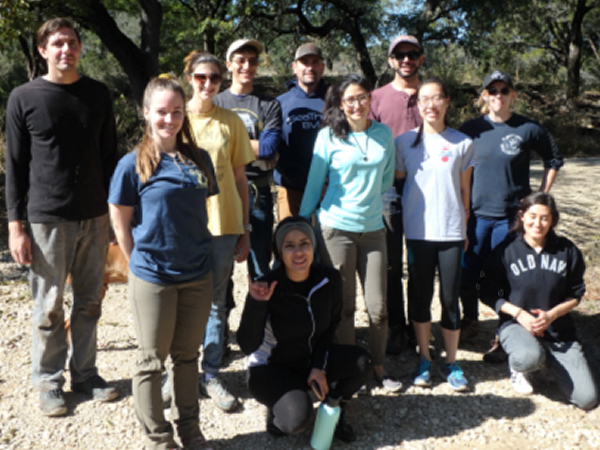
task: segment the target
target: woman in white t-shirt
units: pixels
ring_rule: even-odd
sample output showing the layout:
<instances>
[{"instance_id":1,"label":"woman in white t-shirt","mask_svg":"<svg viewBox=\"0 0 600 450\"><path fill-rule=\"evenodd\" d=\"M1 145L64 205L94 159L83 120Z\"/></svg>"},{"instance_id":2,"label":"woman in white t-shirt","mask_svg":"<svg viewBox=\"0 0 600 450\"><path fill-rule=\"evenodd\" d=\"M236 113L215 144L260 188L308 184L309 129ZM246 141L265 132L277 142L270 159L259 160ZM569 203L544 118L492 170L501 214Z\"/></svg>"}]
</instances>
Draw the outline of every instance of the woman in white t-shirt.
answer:
<instances>
[{"instance_id":1,"label":"woman in white t-shirt","mask_svg":"<svg viewBox=\"0 0 600 450\"><path fill-rule=\"evenodd\" d=\"M472 140L465 135L447 126L446 115L450 100L446 86L440 79L430 78L421 83L417 94L419 110L424 122L420 127L398 136L395 141L397 155L396 168L396 178L405 179L403 194L403 216L409 271L408 296L413 324L421 358L419 366L414 376L414 385L431 386L431 374L432 362L429 350L429 339L431 327L431 302L433 297L435 269L439 271L442 314L441 324L446 353L446 358L441 371L453 389L459 391L468 391L468 383L456 359L460 330L460 315L458 299L462 255L464 251L466 236L466 223L469 207L472 149Z\"/></svg>"}]
</instances>

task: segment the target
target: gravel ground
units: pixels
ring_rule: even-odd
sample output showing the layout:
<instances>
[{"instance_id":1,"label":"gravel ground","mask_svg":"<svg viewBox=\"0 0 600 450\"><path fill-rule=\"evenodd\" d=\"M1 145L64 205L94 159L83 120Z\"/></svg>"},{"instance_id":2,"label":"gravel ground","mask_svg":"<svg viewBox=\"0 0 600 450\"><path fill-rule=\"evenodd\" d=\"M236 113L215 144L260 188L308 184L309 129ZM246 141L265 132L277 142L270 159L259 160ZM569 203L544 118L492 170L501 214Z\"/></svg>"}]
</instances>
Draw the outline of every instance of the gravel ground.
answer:
<instances>
[{"instance_id":1,"label":"gravel ground","mask_svg":"<svg viewBox=\"0 0 600 450\"><path fill-rule=\"evenodd\" d=\"M458 356L473 389L467 394L455 394L438 374L431 389L410 386L410 375L418 363L418 356L408 349L399 356L388 358L387 365L407 386L401 393L391 395L372 385L371 395L358 397L349 406L348 415L357 430L358 440L347 448L358 449L589 449L600 449L600 407L588 414L561 402L554 381L547 375L541 374L534 379L536 394L523 398L511 390L506 364L491 365L481 361L481 355L488 347L496 322L494 313L483 306L481 313L482 328L478 338L461 346ZM95 403L82 395L65 390L70 414L61 418L48 418L41 415L38 406L38 393L32 389L30 381L31 311L32 303L26 281L26 270L12 263L5 248L0 248L0 449L144 449L143 436L134 414L130 382L133 371L136 343L126 297L126 285L112 285L105 299L103 315L98 328L98 365L101 375L121 389L121 396L114 402L106 404ZM234 341L222 379L243 400L243 409L227 415L214 407L209 399L200 399L202 430L218 449L309 449L310 431L300 435L275 439L265 432L265 408L249 397L245 384L245 360ZM559 232L568 236L590 252L597 247L600 193L589 186L588 180L600 177L600 159L570 160L561 172L554 190L562 214ZM600 374L600 307L595 267L588 269L588 283L593 287L577 310L576 317L582 331L582 340L596 374ZM238 304L232 315L232 331L237 328L245 293L245 268L239 264L236 268L236 297ZM367 336L367 318L359 298L356 322L359 341L364 343ZM441 354L439 330L434 326L435 345ZM539 176L542 168L535 163L534 175ZM333 448L344 448L344 444L336 441ZM439 356L435 366L442 365Z\"/></svg>"}]
</instances>

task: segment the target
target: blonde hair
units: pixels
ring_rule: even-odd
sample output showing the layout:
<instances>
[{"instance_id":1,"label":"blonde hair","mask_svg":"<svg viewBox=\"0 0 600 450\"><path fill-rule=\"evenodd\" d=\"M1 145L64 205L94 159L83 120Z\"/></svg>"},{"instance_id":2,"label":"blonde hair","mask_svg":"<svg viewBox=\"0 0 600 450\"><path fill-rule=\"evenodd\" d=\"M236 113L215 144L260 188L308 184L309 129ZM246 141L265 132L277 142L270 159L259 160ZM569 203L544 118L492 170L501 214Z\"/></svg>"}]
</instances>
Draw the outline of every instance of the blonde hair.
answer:
<instances>
[{"instance_id":1,"label":"blonde hair","mask_svg":"<svg viewBox=\"0 0 600 450\"><path fill-rule=\"evenodd\" d=\"M488 103L484 95L486 91L485 88L481 93L477 101L477 105L480 110L481 114L486 115L490 112Z\"/></svg>"},{"instance_id":2,"label":"blonde hair","mask_svg":"<svg viewBox=\"0 0 600 450\"><path fill-rule=\"evenodd\" d=\"M182 160L187 164L194 164L201 170L208 180L209 191L213 191L215 184L215 180L207 162L208 158L205 151L197 146L185 109L185 94L183 89L179 82L170 76L161 75L149 81L144 93L143 104L144 109L149 110L150 108L153 94L157 91L169 91L174 92L180 95L183 101L184 107L184 118L182 128L178 133L176 139L176 149ZM136 172L139 176L142 183L146 183L150 179L159 163L161 158L160 151L156 145L152 135L151 125L147 123L144 135L141 144L139 145L136 160Z\"/></svg>"}]
</instances>

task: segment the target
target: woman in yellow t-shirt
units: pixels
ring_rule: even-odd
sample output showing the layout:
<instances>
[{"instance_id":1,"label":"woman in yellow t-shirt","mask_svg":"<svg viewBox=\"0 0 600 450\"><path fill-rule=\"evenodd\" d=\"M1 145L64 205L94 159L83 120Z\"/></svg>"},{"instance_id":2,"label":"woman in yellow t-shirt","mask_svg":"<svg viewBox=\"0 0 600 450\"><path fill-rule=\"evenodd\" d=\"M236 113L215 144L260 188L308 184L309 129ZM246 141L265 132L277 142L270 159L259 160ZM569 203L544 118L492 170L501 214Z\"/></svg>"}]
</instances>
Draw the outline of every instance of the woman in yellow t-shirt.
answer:
<instances>
[{"instance_id":1,"label":"woman in yellow t-shirt","mask_svg":"<svg viewBox=\"0 0 600 450\"><path fill-rule=\"evenodd\" d=\"M226 291L234 261L241 262L247 260L250 244L249 209L249 195L245 166L255 159L245 126L236 113L222 108L213 103L213 99L219 92L224 73L224 67L214 55L196 50L186 56L184 73L193 89L193 95L187 106L187 112L198 145L209 153L214 166L220 193L206 201L209 219L208 227L213 236L211 255L214 291L210 314L205 333L200 383L204 391L221 410L230 411L238 406L238 399L228 392L217 377L226 340L225 335L227 318L226 309Z\"/></svg>"}]
</instances>

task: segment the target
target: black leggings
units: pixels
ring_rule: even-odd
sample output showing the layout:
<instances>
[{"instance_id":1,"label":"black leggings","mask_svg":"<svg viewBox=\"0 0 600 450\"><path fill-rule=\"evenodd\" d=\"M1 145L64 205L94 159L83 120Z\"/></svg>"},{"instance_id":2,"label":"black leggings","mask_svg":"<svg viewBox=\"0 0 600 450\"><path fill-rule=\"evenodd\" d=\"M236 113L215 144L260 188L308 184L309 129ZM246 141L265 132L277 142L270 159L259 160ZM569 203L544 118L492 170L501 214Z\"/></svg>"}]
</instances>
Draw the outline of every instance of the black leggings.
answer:
<instances>
[{"instance_id":1,"label":"black leggings","mask_svg":"<svg viewBox=\"0 0 600 450\"><path fill-rule=\"evenodd\" d=\"M464 250L464 241L453 241L449 242L417 240L407 240L407 255L409 272L408 293L409 302L411 302L411 318L414 322L423 323L431 321L431 303L434 291L435 270L437 265L440 279L440 295L442 310L441 327L450 330L458 330L460 326L460 315L458 299L461 273L461 261Z\"/></svg>"},{"instance_id":2,"label":"black leggings","mask_svg":"<svg viewBox=\"0 0 600 450\"><path fill-rule=\"evenodd\" d=\"M280 365L253 366L249 370L249 390L258 402L265 405L272 410L273 422L278 429L287 434L295 434L303 432L310 423L313 411L313 405L309 395L307 381L310 371L299 371ZM358 346L348 345L335 345L330 348L327 365L327 378L331 397L341 397L347 401L365 384L372 366L371 358L367 351Z\"/></svg>"}]
</instances>

